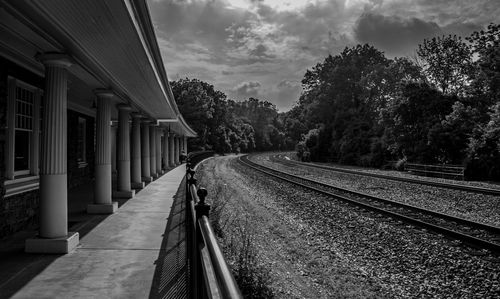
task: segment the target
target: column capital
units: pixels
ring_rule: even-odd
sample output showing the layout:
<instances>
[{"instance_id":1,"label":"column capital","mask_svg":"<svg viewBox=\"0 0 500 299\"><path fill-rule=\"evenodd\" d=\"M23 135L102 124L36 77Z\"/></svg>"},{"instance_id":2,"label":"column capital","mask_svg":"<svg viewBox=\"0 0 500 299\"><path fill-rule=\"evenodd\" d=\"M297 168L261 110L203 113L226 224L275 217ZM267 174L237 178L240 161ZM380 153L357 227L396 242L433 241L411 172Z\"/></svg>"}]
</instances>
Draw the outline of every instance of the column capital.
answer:
<instances>
[{"instance_id":1,"label":"column capital","mask_svg":"<svg viewBox=\"0 0 500 299\"><path fill-rule=\"evenodd\" d=\"M132 118L139 118L139 119L143 117L143 115L141 113L137 112L132 112L131 115Z\"/></svg>"},{"instance_id":2,"label":"column capital","mask_svg":"<svg viewBox=\"0 0 500 299\"><path fill-rule=\"evenodd\" d=\"M118 110L127 111L132 111L132 107L130 105L121 103L119 104L117 104L116 107Z\"/></svg>"},{"instance_id":3,"label":"column capital","mask_svg":"<svg viewBox=\"0 0 500 299\"><path fill-rule=\"evenodd\" d=\"M56 66L65 68L70 67L73 63L71 57L66 54L62 53L50 52L46 52L48 53L39 53L35 55L35 58L46 66Z\"/></svg>"},{"instance_id":4,"label":"column capital","mask_svg":"<svg viewBox=\"0 0 500 299\"><path fill-rule=\"evenodd\" d=\"M140 121L144 124L148 124L152 122L150 119L144 118Z\"/></svg>"},{"instance_id":5,"label":"column capital","mask_svg":"<svg viewBox=\"0 0 500 299\"><path fill-rule=\"evenodd\" d=\"M108 89L94 89L93 91L95 95L96 95L100 98L110 98L114 97L114 92L112 90Z\"/></svg>"}]
</instances>

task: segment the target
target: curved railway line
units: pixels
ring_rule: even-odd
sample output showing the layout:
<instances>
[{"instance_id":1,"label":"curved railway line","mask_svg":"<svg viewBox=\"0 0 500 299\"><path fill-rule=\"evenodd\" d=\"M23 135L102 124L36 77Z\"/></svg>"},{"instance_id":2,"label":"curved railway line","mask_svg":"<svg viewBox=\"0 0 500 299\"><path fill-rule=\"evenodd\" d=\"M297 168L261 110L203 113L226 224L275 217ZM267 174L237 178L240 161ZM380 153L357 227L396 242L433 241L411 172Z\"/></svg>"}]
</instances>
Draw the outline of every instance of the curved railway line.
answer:
<instances>
[{"instance_id":1,"label":"curved railway line","mask_svg":"<svg viewBox=\"0 0 500 299\"><path fill-rule=\"evenodd\" d=\"M319 182L273 169L254 162L249 160L247 155L239 157L239 162L244 165L269 176L274 177L300 187L352 204L377 213L437 232L471 245L474 247L488 249L496 255L500 255L500 227L492 226L418 207L394 201Z\"/></svg>"},{"instance_id":2,"label":"curved railway line","mask_svg":"<svg viewBox=\"0 0 500 299\"><path fill-rule=\"evenodd\" d=\"M356 175L372 177L379 178L396 181L406 182L437 187L483 194L500 196L500 189L486 188L485 187L471 186L459 184L449 183L430 181L412 178L391 176L389 175L371 173L336 167L305 162L301 162L292 160L287 160L280 157L282 155L275 155L270 157L278 162L297 166L297 165L314 168L321 169L332 170L330 171L341 172Z\"/></svg>"}]
</instances>

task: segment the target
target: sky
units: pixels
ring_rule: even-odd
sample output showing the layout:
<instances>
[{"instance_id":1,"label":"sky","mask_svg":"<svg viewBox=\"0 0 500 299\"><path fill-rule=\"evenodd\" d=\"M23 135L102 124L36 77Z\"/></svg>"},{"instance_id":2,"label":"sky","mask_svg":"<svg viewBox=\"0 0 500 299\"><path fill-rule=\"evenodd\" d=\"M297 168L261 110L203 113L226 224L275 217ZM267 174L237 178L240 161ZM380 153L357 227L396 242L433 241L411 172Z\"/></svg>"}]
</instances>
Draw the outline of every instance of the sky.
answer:
<instances>
[{"instance_id":1,"label":"sky","mask_svg":"<svg viewBox=\"0 0 500 299\"><path fill-rule=\"evenodd\" d=\"M281 111L287 111L296 103L302 90L301 81L306 71L324 60L325 56L338 54L346 47L368 43L383 51L387 57L414 56L417 46L426 38L450 34L456 34L464 37L475 31L483 29L491 22L499 23L500 9L500 0L302 0L148 0L151 16L169 80L177 80L183 78L196 78L209 83L235 100L243 100L253 97L271 102Z\"/></svg>"}]
</instances>

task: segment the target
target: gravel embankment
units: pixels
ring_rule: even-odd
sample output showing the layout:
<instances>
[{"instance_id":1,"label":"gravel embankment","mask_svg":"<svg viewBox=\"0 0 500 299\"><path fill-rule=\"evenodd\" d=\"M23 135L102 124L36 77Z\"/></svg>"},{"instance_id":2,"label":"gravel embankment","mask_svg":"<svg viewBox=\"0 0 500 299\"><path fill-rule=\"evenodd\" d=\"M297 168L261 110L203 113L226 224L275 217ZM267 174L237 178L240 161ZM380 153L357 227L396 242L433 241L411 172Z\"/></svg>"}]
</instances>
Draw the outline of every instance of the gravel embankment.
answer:
<instances>
[{"instance_id":1,"label":"gravel embankment","mask_svg":"<svg viewBox=\"0 0 500 299\"><path fill-rule=\"evenodd\" d=\"M314 164L329 166L344 169L358 171L366 173L408 178L426 181L430 181L471 186L488 188L500 190L500 184L495 182L473 181L459 181L451 179L440 178L436 177L429 177L413 174L409 172L393 170L385 170L373 168L368 168L330 163L315 162ZM296 154L292 152L286 152L282 153L293 160L297 160Z\"/></svg>"},{"instance_id":2,"label":"gravel embankment","mask_svg":"<svg viewBox=\"0 0 500 299\"><path fill-rule=\"evenodd\" d=\"M321 169L316 169L308 167L292 167L279 163L271 162L267 154L252 156L252 160L259 163L272 168L294 174L299 175L325 183L341 187L396 201L410 204L474 221L496 226L500 226L500 199L498 196L481 194L404 182L399 182L385 179L361 176Z\"/></svg>"},{"instance_id":3,"label":"gravel embankment","mask_svg":"<svg viewBox=\"0 0 500 299\"><path fill-rule=\"evenodd\" d=\"M213 189L222 183L227 193L227 214L237 215L238 219L243 219L255 233L254 242L259 251L259 258L272 272L272 286L277 298L485 298L498 298L500 294L500 260L482 252L475 252L440 236L339 203L264 176L237 163L233 156L212 159L201 169L198 175L203 185Z\"/></svg>"}]
</instances>

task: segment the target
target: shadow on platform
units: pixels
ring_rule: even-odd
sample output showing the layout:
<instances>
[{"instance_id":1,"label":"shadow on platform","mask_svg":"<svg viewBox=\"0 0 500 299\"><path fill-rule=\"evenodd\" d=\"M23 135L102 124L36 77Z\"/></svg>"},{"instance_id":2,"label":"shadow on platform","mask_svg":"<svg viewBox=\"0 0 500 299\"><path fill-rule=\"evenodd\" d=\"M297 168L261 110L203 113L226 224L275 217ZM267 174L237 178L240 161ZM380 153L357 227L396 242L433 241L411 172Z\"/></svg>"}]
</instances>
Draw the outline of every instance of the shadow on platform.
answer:
<instances>
[{"instance_id":1,"label":"shadow on platform","mask_svg":"<svg viewBox=\"0 0 500 299\"><path fill-rule=\"evenodd\" d=\"M161 247L158 258L155 262L156 266L149 297L150 299L165 298L190 298L189 287L190 278L189 263L187 251L186 224L186 201L185 188L180 187L177 191L162 240ZM185 182L183 179L181 186L184 186Z\"/></svg>"},{"instance_id":2,"label":"shadow on platform","mask_svg":"<svg viewBox=\"0 0 500 299\"><path fill-rule=\"evenodd\" d=\"M62 255L54 254L32 254L24 252L25 244L25 239L32 238L37 234L37 229L28 229L16 233L2 240L0 244L0 298L9 298L15 294ZM87 205L93 202L94 182L73 188L68 191L68 231L79 232L80 240L110 215L90 215L86 213ZM129 199L114 199L121 206L126 203Z\"/></svg>"}]
</instances>

